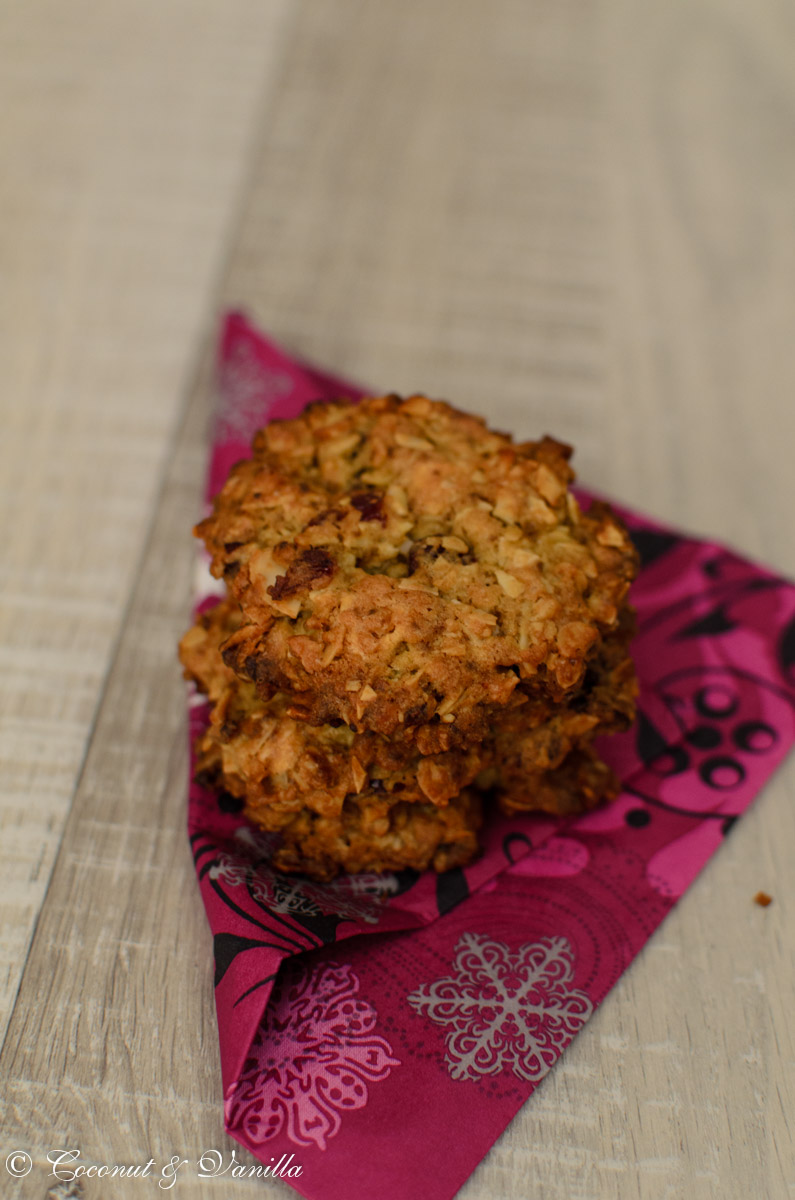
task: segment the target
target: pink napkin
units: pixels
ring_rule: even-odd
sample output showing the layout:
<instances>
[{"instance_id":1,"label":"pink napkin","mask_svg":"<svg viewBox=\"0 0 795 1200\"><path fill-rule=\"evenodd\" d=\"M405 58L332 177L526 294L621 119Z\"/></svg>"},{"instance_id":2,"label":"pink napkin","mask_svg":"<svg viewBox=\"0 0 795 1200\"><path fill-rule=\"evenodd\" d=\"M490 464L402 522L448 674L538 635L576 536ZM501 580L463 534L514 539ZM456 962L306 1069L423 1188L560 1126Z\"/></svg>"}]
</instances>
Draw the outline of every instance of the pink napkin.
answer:
<instances>
[{"instance_id":1,"label":"pink napkin","mask_svg":"<svg viewBox=\"0 0 795 1200\"><path fill-rule=\"evenodd\" d=\"M616 505L630 528L644 564L631 593L640 624L633 650L641 685L639 719L631 732L603 740L599 750L623 781L617 802L574 820L528 815L490 820L482 858L465 870L349 877L324 886L278 875L267 864L276 837L258 831L239 816L239 801L190 785L189 830L201 892L215 940L215 985L227 1130L269 1169L310 1199L345 1200L359 1196L449 1198L456 1192L696 875L795 741L795 585L717 545L686 537ZM363 394L361 389L294 360L236 313L224 321L220 350L220 396L208 482L208 499L221 485L231 464L248 453L251 436L267 419L295 416L313 398ZM195 695L191 703L191 738L207 720L207 706ZM208 573L199 588L199 608L214 602Z\"/></svg>"}]
</instances>

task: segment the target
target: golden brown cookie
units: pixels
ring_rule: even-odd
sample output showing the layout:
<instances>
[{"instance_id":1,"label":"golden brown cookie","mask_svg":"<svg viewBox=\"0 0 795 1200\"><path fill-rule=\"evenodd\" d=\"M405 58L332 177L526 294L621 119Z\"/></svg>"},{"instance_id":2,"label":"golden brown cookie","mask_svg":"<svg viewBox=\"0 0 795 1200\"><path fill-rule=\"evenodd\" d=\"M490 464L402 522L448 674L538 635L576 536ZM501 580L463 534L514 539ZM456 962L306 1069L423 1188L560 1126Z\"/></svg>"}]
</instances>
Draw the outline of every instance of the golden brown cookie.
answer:
<instances>
[{"instance_id":1,"label":"golden brown cookie","mask_svg":"<svg viewBox=\"0 0 795 1200\"><path fill-rule=\"evenodd\" d=\"M304 809L280 830L284 843L274 854L273 865L282 871L299 872L319 880L327 880L342 871L348 873L433 869L439 872L467 865L479 851L478 834L482 821L482 799L476 791L466 790L442 808L430 804L397 802L384 797L349 797L337 816L324 816ZM263 809L246 813L256 823L267 811Z\"/></svg>"},{"instance_id":2,"label":"golden brown cookie","mask_svg":"<svg viewBox=\"0 0 795 1200\"><path fill-rule=\"evenodd\" d=\"M375 734L354 735L345 727L312 727L273 711L279 697L265 703L251 685L239 681L224 664L217 647L219 638L235 617L229 602L223 602L199 619L180 644L187 676L196 680L213 702L210 726L197 743L197 776L203 784L242 800L246 817L263 829L281 834L282 841L271 862L279 870L300 872L323 881L342 871L351 872L433 868L438 871L467 864L477 853L482 801L481 792L470 786L433 804L417 784L417 773L429 764L442 763L447 787L468 761L467 776L474 774L468 750L429 757L414 755L411 767L402 766L381 784L372 766L358 792L346 790L351 783L350 755L332 740L341 734L358 746L387 741ZM494 791L504 812L541 811L557 815L574 815L615 794L616 779L586 743L590 733L551 770L529 769L527 757L479 772L478 788L500 787ZM561 758L560 736L547 733L543 743L547 762L553 740ZM540 737L537 730L525 732L527 737ZM506 743L514 746L521 730Z\"/></svg>"},{"instance_id":3,"label":"golden brown cookie","mask_svg":"<svg viewBox=\"0 0 795 1200\"><path fill-rule=\"evenodd\" d=\"M521 779L514 777L508 780L498 794L499 807L507 816L521 812L543 812L558 816L574 816L590 809L603 800L611 800L617 795L620 784L614 773L599 757L591 746L585 745L574 749L556 769L531 775L526 773Z\"/></svg>"},{"instance_id":4,"label":"golden brown cookie","mask_svg":"<svg viewBox=\"0 0 795 1200\"><path fill-rule=\"evenodd\" d=\"M430 867L439 872L469 863L477 855L483 805L489 805L492 797L469 787L443 807L421 802L410 803L382 794L367 793L348 797L336 812L323 813L303 808L286 818L267 803L245 805L245 815L255 824L269 832L278 832L283 840L270 861L277 870L302 873L318 880L327 880L342 872L351 873L410 869L421 871ZM507 815L534 810L560 816L573 816L616 794L619 785L611 770L588 748L576 750L554 771L542 772L526 780L523 792L499 795L499 806ZM216 747L211 747L205 760L205 782L220 788L227 782L222 773Z\"/></svg>"},{"instance_id":5,"label":"golden brown cookie","mask_svg":"<svg viewBox=\"0 0 795 1200\"><path fill-rule=\"evenodd\" d=\"M303 807L327 817L338 813L346 797L370 792L409 802L444 804L473 782L524 797L541 772L556 768L573 749L599 734L626 727L634 711L635 677L626 647L631 629L630 615L625 615L619 628L603 643L579 690L563 708L551 714L543 701L528 702L490 729L484 742L461 750L422 757L410 743L395 742L371 732L355 734L345 725L317 727L289 718L283 694L262 701L252 684L238 679L224 663L218 647L240 621L236 606L226 599L202 615L181 641L180 654L186 674L213 703L208 729L196 744L200 771L221 771L224 789L258 810L268 805L270 828L277 829Z\"/></svg>"},{"instance_id":6,"label":"golden brown cookie","mask_svg":"<svg viewBox=\"0 0 795 1200\"><path fill-rule=\"evenodd\" d=\"M202 615L180 642L180 655L186 674L212 702L210 724L196 746L200 764L220 762L226 790L258 807L270 805L272 820L286 820L303 807L325 815L337 814L347 796L369 791L409 802L446 804L493 762L493 740L458 751L422 756L410 742L394 742L374 732L355 733L344 724L313 726L288 716L289 703L281 692L264 701L251 683L239 679L224 663L218 646L239 625L239 611L228 599Z\"/></svg>"},{"instance_id":7,"label":"golden brown cookie","mask_svg":"<svg viewBox=\"0 0 795 1200\"><path fill-rule=\"evenodd\" d=\"M224 646L225 661L268 698L280 690L290 698L290 715L320 726L340 719L353 729L412 738L422 754L435 753L483 740L496 714L533 696L557 705L578 689L603 637L615 629L637 559L625 528L606 505L596 504L583 515L570 491L569 448L549 438L517 444L508 436L490 431L482 420L428 398L388 396L352 403L315 404L294 420L273 422L254 438L253 458L234 467L211 516L196 528L211 553L213 574L225 579L246 620Z\"/></svg>"},{"instance_id":8,"label":"golden brown cookie","mask_svg":"<svg viewBox=\"0 0 795 1200\"><path fill-rule=\"evenodd\" d=\"M634 612L626 606L621 612L617 628L602 641L594 657L590 660L582 683L566 703L551 710L548 705L531 700L524 706L510 712L494 725L494 783L503 791L509 793L523 789L527 779L535 773L556 768L576 748L590 743L595 737L626 730L634 720L638 687L634 664L628 650L635 627Z\"/></svg>"}]
</instances>

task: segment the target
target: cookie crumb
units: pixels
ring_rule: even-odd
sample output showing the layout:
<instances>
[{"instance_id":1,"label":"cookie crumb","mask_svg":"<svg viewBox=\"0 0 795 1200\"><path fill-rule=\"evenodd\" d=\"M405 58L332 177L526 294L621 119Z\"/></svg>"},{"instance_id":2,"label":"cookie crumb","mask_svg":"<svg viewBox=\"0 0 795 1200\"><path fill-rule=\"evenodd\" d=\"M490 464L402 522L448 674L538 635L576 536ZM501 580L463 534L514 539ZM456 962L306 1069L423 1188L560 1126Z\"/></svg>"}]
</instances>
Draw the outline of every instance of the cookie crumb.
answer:
<instances>
[{"instance_id":1,"label":"cookie crumb","mask_svg":"<svg viewBox=\"0 0 795 1200\"><path fill-rule=\"evenodd\" d=\"M754 897L754 902L761 907L768 907L772 902L772 897L763 891L759 891Z\"/></svg>"}]
</instances>

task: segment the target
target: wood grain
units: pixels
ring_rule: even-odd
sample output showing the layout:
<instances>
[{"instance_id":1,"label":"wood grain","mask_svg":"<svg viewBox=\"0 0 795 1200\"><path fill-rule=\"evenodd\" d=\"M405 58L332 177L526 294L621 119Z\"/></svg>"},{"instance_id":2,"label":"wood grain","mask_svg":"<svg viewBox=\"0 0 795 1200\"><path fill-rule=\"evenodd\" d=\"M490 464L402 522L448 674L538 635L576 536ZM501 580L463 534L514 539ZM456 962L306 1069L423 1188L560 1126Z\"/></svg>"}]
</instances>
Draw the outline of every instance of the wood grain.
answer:
<instances>
[{"instance_id":1,"label":"wood grain","mask_svg":"<svg viewBox=\"0 0 795 1200\"><path fill-rule=\"evenodd\" d=\"M37 913L44 897L103 684L154 508L168 448L211 311L210 296L223 261L227 230L237 211L251 143L276 55L280 25L289 9L282 1L233 0L222 8L206 0L127 0L109 5L97 0L0 5L0 158L4 164L0 179L0 377L3 381L0 468L4 536L0 567L0 869L0 1037L10 1013Z\"/></svg>"},{"instance_id":2,"label":"wood grain","mask_svg":"<svg viewBox=\"0 0 795 1200\"><path fill-rule=\"evenodd\" d=\"M443 394L524 435L547 429L575 443L582 480L661 517L718 537L795 575L795 546L791 535L795 295L795 22L787 8L768 0L751 8L733 0L678 0L652 9L620 0L383 2L329 0L298 6L279 57L279 81L261 118L246 201L217 300L244 306L292 348L379 387ZM0 1061L6 1084L5 1141L30 1148L37 1170L10 1195L43 1196L45 1149L74 1142L91 1162L133 1162L230 1146L222 1132L208 941L184 841L184 734L181 684L171 655L188 605L191 519L197 510L204 434L212 394L209 343L157 500L149 493L129 507L155 516L140 570L108 568L119 597L132 594L70 815L44 898ZM795 976L792 937L793 763L781 771L462 1190L461 1197L630 1198L789 1196L795 1188L792 995ZM281 1185L200 1182L185 1176L181 1196L288 1194ZM89 448L102 402L96 378L86 390L86 425L75 445ZM55 727L70 688L52 676L39 692ZM163 336L173 355L191 352L187 324ZM43 738L39 767L75 779ZM15 659L22 681L37 658L30 634ZM80 527L86 518L68 490L62 507ZM85 584L77 562L61 565L71 588ZM83 675L88 719L100 680ZM751 903L760 886L775 896L768 910ZM35 590L19 576L19 613ZM113 1196L141 1195L140 1181L113 1191ZM153 438L163 463L168 440L162 428ZM41 840L45 822L31 816L31 832ZM106 1193L86 1182L88 1200Z\"/></svg>"}]
</instances>

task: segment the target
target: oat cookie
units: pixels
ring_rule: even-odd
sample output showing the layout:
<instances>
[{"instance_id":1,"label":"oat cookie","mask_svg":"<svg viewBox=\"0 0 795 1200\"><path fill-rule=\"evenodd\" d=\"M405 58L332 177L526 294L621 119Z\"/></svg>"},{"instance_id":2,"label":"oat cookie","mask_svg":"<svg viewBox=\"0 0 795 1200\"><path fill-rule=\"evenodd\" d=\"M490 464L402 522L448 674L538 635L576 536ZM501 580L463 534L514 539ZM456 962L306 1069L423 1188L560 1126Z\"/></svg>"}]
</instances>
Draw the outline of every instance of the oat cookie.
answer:
<instances>
[{"instance_id":1,"label":"oat cookie","mask_svg":"<svg viewBox=\"0 0 795 1200\"><path fill-rule=\"evenodd\" d=\"M588 745L595 737L628 729L635 717L638 688L635 669L628 647L635 628L635 620L633 611L625 607L621 614L617 628L603 640L596 654L590 661L581 685L565 704L553 708L533 700L495 722L493 733L495 749L493 772L495 785L508 794L525 789L527 778L538 772L556 769L576 748Z\"/></svg>"},{"instance_id":2,"label":"oat cookie","mask_svg":"<svg viewBox=\"0 0 795 1200\"><path fill-rule=\"evenodd\" d=\"M534 778L526 774L520 783L514 780L499 792L499 807L507 816L521 812L541 811L558 816L573 816L589 810L601 801L613 799L619 791L619 782L612 770L603 762L588 744L573 750L556 769L538 773Z\"/></svg>"},{"instance_id":3,"label":"oat cookie","mask_svg":"<svg viewBox=\"0 0 795 1200\"><path fill-rule=\"evenodd\" d=\"M549 438L523 444L488 429L483 420L422 396L388 396L361 401L315 404L294 420L273 422L254 438L253 458L234 467L211 516L197 527L212 556L212 569L242 608L245 623L226 641L225 662L253 682L264 699L280 691L289 697L291 716L319 725L341 720L350 727L413 740L421 754L438 753L484 739L495 716L534 697L558 706L579 688L603 638L615 630L637 559L624 527L606 505L596 504L584 515L570 492L569 448Z\"/></svg>"},{"instance_id":4,"label":"oat cookie","mask_svg":"<svg viewBox=\"0 0 795 1200\"><path fill-rule=\"evenodd\" d=\"M589 742L597 734L626 727L634 710L635 680L626 645L631 627L628 617L603 645L589 668L579 693L562 709L551 713L543 702L527 703L491 729L482 743L460 750L423 757L409 742L396 743L370 731L356 735L345 725L315 727L288 717L285 697L278 693L267 702L259 697L253 685L236 677L224 663L218 646L239 625L240 613L228 599L203 614L183 638L179 652L187 675L212 702L209 726L197 744L199 770L209 781L220 775L222 788L257 809L269 807L270 828L278 829L303 807L326 817L338 814L347 796L372 793L407 802L445 804L471 783L519 797L521 807L541 774L560 765L572 749Z\"/></svg>"},{"instance_id":5,"label":"oat cookie","mask_svg":"<svg viewBox=\"0 0 795 1200\"><path fill-rule=\"evenodd\" d=\"M478 832L482 823L482 800L477 792L466 790L442 808L430 804L395 802L376 796L348 798L337 816L322 816L304 809L282 830L283 844L274 854L273 865L284 871L301 873L325 881L342 871L349 873L433 869L439 872L467 865L479 851ZM256 822L262 812L249 810L248 815Z\"/></svg>"},{"instance_id":6,"label":"oat cookie","mask_svg":"<svg viewBox=\"0 0 795 1200\"><path fill-rule=\"evenodd\" d=\"M478 835L485 810L494 802L494 795L467 788L443 807L421 802L410 803L382 794L367 793L347 797L337 812L322 813L303 807L291 815L277 814L270 803L245 803L245 816L265 830L281 834L282 842L271 859L273 867L288 872L298 872L319 880L329 880L342 871L349 873L411 869L421 871L430 867L439 872L470 863L479 851ZM617 782L612 772L588 749L574 751L558 770L540 773L526 780L524 792L500 796L499 805L508 816L523 811L543 811L553 815L572 816L616 795ZM226 781L217 755L212 759L212 750L205 762L205 782L222 790Z\"/></svg>"},{"instance_id":7,"label":"oat cookie","mask_svg":"<svg viewBox=\"0 0 795 1200\"><path fill-rule=\"evenodd\" d=\"M422 756L410 742L395 742L370 731L356 734L345 724L313 726L288 716L289 703L281 692L264 701L251 683L238 678L223 662L218 645L240 624L240 613L228 599L202 615L180 642L180 655L186 674L212 702L209 725L197 744L197 752L201 771L219 760L226 790L256 806L271 805L271 820L288 820L302 807L327 816L338 813L346 797L369 791L409 802L446 804L492 763L494 755L493 739L458 751Z\"/></svg>"},{"instance_id":8,"label":"oat cookie","mask_svg":"<svg viewBox=\"0 0 795 1200\"><path fill-rule=\"evenodd\" d=\"M478 832L482 823L483 796L474 789L466 789L442 806L420 801L410 803L390 795L369 790L360 795L351 795L328 811L299 807L290 812L264 798L244 801L243 813L250 821L269 832L280 834L282 841L270 860L276 870L299 872L319 880L329 880L342 871L349 873L411 869L421 871L431 867L439 872L470 862L479 851ZM202 785L223 794L241 782L224 774L218 743L207 743L198 760L198 778Z\"/></svg>"}]
</instances>

